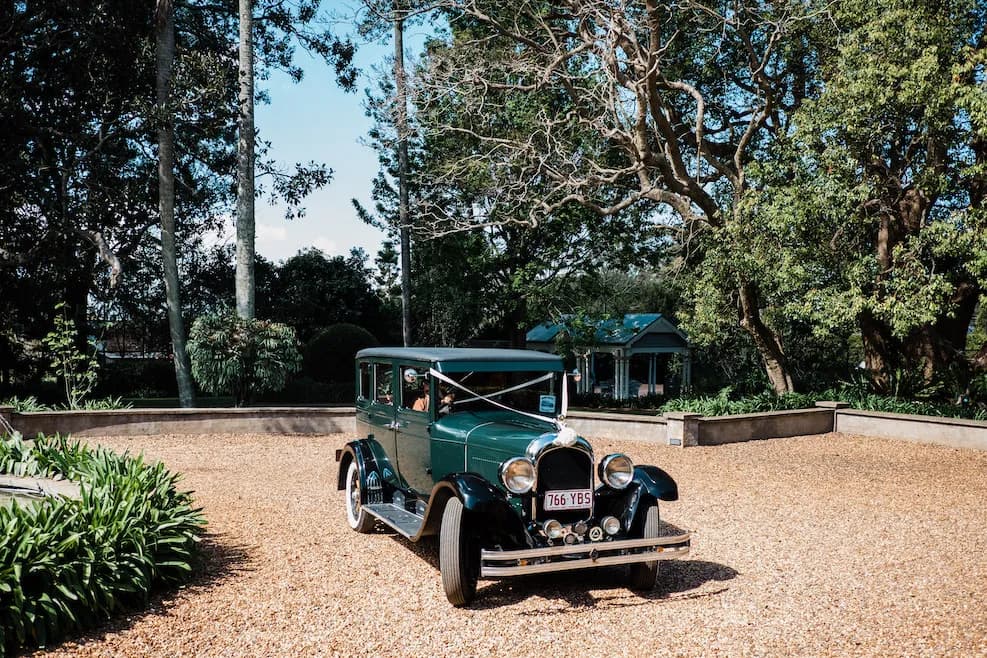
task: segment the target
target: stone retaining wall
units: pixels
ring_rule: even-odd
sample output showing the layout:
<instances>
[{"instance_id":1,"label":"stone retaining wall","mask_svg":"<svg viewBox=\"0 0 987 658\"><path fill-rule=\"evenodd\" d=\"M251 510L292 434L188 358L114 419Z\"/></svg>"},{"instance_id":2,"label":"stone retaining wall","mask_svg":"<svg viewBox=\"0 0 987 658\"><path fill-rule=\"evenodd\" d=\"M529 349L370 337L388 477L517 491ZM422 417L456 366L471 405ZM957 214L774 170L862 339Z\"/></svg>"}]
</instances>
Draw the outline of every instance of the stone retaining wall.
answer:
<instances>
[{"instance_id":1,"label":"stone retaining wall","mask_svg":"<svg viewBox=\"0 0 987 658\"><path fill-rule=\"evenodd\" d=\"M934 443L957 448L967 448L987 450L987 421L982 421L866 411L851 409L839 409L835 415L835 426L834 431L851 434L889 438L926 443Z\"/></svg>"},{"instance_id":2,"label":"stone retaining wall","mask_svg":"<svg viewBox=\"0 0 987 658\"><path fill-rule=\"evenodd\" d=\"M594 437L658 442L662 443L666 442L666 420L661 416L579 411L570 413L566 418L566 424L574 429L579 434L588 437Z\"/></svg>"},{"instance_id":3,"label":"stone retaining wall","mask_svg":"<svg viewBox=\"0 0 987 658\"><path fill-rule=\"evenodd\" d=\"M38 434L71 434L79 436L231 433L310 434L355 433L354 408L296 408L165 409L131 409L119 410L31 412L27 413L1 412L12 426L26 437L32 437Z\"/></svg>"},{"instance_id":4,"label":"stone retaining wall","mask_svg":"<svg viewBox=\"0 0 987 658\"><path fill-rule=\"evenodd\" d=\"M674 412L659 416L578 411L568 415L567 424L583 436L665 443L671 446L717 445L743 441L838 432L940 444L954 447L987 450L987 422L948 418L874 412L850 409L840 402L818 402L816 408L729 416L707 417L692 413ZM0 407L0 434L5 422L27 437L59 433L79 436L231 433L256 433L317 435L337 433L356 434L353 407L324 408L136 409L101 411L67 411L16 413L9 407Z\"/></svg>"}]
</instances>

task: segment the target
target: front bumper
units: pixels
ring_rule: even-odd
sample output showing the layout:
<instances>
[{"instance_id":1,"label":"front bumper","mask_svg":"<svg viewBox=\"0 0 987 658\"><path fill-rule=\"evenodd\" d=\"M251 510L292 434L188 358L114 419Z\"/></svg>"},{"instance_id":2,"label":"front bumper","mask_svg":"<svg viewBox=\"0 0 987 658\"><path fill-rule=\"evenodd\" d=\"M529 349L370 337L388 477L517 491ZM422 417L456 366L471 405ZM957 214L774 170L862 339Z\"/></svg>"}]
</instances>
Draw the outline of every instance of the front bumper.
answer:
<instances>
[{"instance_id":1,"label":"front bumper","mask_svg":"<svg viewBox=\"0 0 987 658\"><path fill-rule=\"evenodd\" d=\"M641 539L606 541L506 551L481 550L481 577L495 578L597 567L649 561L681 558L689 553L691 539L689 532L680 535Z\"/></svg>"}]
</instances>

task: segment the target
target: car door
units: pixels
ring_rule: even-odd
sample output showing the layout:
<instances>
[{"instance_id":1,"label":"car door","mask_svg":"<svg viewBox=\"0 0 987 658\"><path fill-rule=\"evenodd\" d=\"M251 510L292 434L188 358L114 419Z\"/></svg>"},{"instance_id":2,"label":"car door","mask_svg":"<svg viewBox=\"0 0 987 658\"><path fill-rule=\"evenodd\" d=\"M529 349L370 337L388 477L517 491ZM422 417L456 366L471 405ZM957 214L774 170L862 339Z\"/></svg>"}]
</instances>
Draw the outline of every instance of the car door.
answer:
<instances>
[{"instance_id":1,"label":"car door","mask_svg":"<svg viewBox=\"0 0 987 658\"><path fill-rule=\"evenodd\" d=\"M396 439L399 468L403 477L412 489L422 495L429 494L434 484L431 467L430 443L428 428L434 415L434 392L429 378L427 364L410 362L399 362L397 373L400 379L400 398L396 406Z\"/></svg>"},{"instance_id":2,"label":"car door","mask_svg":"<svg viewBox=\"0 0 987 658\"><path fill-rule=\"evenodd\" d=\"M388 361L368 361L359 363L360 392L358 392L357 417L360 432L371 435L383 448L393 467L397 468L397 455L395 421L395 377L393 364Z\"/></svg>"}]
</instances>

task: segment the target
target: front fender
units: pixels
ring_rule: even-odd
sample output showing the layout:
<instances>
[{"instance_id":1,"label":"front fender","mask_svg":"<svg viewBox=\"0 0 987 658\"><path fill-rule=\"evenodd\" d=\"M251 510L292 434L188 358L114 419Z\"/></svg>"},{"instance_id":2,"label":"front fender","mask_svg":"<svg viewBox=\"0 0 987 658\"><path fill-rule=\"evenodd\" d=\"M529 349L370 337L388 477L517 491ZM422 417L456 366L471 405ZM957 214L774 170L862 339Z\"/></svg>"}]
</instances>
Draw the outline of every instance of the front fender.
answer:
<instances>
[{"instance_id":1,"label":"front fender","mask_svg":"<svg viewBox=\"0 0 987 658\"><path fill-rule=\"evenodd\" d=\"M613 516L619 519L624 530L635 535L640 526L639 511L646 509L659 500L674 501L678 499L677 483L664 471L654 466L644 465L635 467L632 482L624 489L616 490L604 485L598 488L595 494L596 517L601 518L607 515Z\"/></svg>"},{"instance_id":2,"label":"front fender","mask_svg":"<svg viewBox=\"0 0 987 658\"><path fill-rule=\"evenodd\" d=\"M454 496L462 502L464 507L478 524L477 528L481 529L484 543L492 546L501 545L505 550L528 547L530 544L523 520L512 506L506 493L494 486L484 478L474 473L455 473L445 477L434 486L429 499L429 503L423 528L421 535L434 535L439 533L445 504Z\"/></svg>"},{"instance_id":3,"label":"front fender","mask_svg":"<svg viewBox=\"0 0 987 658\"><path fill-rule=\"evenodd\" d=\"M658 467L647 465L635 466L634 473L634 481L639 482L648 492L651 497L657 500L670 501L678 501L678 491L676 482L670 475Z\"/></svg>"}]
</instances>

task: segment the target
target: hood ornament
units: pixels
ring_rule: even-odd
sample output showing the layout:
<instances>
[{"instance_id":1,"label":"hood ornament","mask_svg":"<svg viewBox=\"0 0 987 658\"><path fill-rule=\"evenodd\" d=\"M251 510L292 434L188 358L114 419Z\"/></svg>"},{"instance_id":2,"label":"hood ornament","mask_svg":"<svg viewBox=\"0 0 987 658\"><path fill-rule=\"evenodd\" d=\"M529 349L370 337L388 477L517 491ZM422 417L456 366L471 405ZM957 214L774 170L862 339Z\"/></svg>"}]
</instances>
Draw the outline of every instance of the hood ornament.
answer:
<instances>
[{"instance_id":1,"label":"hood ornament","mask_svg":"<svg viewBox=\"0 0 987 658\"><path fill-rule=\"evenodd\" d=\"M569 447L575 444L578 438L575 430L567 426L563 426L559 430L553 444L564 447Z\"/></svg>"}]
</instances>

